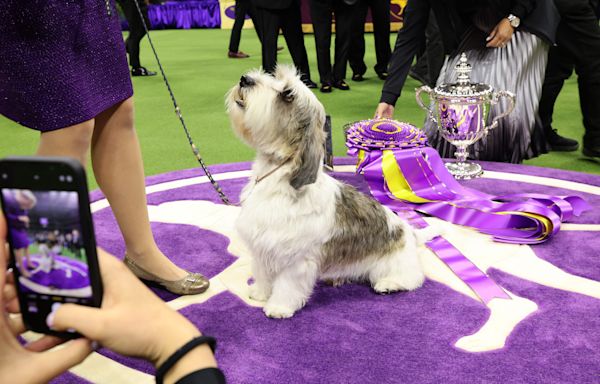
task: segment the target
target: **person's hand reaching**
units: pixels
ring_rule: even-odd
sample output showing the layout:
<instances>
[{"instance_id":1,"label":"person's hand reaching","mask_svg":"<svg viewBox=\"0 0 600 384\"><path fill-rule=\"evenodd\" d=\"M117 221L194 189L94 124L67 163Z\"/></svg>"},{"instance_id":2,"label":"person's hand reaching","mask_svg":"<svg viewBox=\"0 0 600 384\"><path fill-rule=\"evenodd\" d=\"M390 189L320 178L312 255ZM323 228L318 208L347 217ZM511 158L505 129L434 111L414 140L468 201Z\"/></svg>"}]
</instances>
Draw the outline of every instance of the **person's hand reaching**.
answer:
<instances>
[{"instance_id":1,"label":"person's hand reaching","mask_svg":"<svg viewBox=\"0 0 600 384\"><path fill-rule=\"evenodd\" d=\"M382 102L378 104L378 105L375 112L375 118L387 118L392 119L394 114L394 106L383 102Z\"/></svg>"}]
</instances>

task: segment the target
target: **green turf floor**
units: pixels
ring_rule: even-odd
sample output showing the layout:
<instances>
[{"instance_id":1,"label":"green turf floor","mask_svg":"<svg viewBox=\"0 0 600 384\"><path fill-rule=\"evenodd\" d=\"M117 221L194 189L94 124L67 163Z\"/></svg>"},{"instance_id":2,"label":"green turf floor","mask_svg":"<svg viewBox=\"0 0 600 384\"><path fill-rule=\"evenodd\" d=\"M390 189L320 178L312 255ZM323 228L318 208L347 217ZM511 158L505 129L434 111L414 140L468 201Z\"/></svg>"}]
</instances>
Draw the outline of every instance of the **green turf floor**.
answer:
<instances>
[{"instance_id":1,"label":"green turf floor","mask_svg":"<svg viewBox=\"0 0 600 384\"><path fill-rule=\"evenodd\" d=\"M152 37L187 124L207 163L211 164L252 160L253 152L242 144L232 133L224 108L224 95L246 69L260 67L260 46L254 31L244 29L240 49L252 55L247 59L230 59L226 57L229 35L229 30L166 30L152 32ZM167 91L160 76L145 78L134 78L136 113L136 124L142 147L146 173L150 175L197 166L175 114ZM339 156L345 154L342 126L346 123L371 117L378 102L382 84L371 69L374 64L373 40L371 35L367 35L367 64L370 68L366 75L367 80L360 83L349 81L352 89L346 92L337 90L330 94L315 92L332 118L334 133L334 153ZM576 82L574 78L568 81L556 105L555 124L563 135L580 139L583 133ZM19 126L0 116L0 156L33 154L36 148L39 133ZM527 164L600 174L600 162L584 158L579 151L568 153L552 153L525 162ZM414 91L420 84L409 78L397 105L395 118L421 126L425 115L415 102ZM306 42L313 80L318 81L318 76L313 35L306 35ZM145 38L142 47L142 64L153 70L158 69ZM279 62L292 63L289 53L286 49L280 53ZM90 179L91 189L96 187L95 181ZM280 38L280 46L285 44Z\"/></svg>"}]
</instances>

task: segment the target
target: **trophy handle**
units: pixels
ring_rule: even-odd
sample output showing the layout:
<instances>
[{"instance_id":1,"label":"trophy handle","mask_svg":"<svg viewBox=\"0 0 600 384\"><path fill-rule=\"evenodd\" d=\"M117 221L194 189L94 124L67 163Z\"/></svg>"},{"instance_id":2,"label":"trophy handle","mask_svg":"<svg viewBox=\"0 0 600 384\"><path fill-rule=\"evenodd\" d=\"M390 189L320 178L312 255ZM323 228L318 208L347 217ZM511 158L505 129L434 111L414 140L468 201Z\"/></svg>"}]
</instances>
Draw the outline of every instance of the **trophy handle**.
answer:
<instances>
[{"instance_id":1,"label":"trophy handle","mask_svg":"<svg viewBox=\"0 0 600 384\"><path fill-rule=\"evenodd\" d=\"M498 120L510 114L515 108L516 98L515 94L509 91L497 91L493 96L492 100L492 104L497 104L502 96L503 97L507 98L510 102L508 109L504 112L494 117L492 122L490 126L486 127L486 132L493 129L497 127L498 123Z\"/></svg>"},{"instance_id":2,"label":"trophy handle","mask_svg":"<svg viewBox=\"0 0 600 384\"><path fill-rule=\"evenodd\" d=\"M416 94L415 93L417 103L423 110L427 111L429 118L438 126L438 122L433 113L429 107L425 105L421 98L421 93L424 92L428 94L431 101L434 98L432 97L433 91L430 87L425 85L420 87L415 90Z\"/></svg>"}]
</instances>

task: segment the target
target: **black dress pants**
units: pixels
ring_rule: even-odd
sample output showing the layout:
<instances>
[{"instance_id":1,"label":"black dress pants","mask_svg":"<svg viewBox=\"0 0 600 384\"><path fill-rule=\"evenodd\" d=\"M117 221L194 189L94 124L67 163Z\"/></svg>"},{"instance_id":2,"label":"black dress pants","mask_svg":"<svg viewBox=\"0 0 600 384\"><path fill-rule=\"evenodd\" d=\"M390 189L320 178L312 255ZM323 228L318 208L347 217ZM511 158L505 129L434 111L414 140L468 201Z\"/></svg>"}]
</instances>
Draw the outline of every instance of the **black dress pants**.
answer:
<instances>
[{"instance_id":1,"label":"black dress pants","mask_svg":"<svg viewBox=\"0 0 600 384\"><path fill-rule=\"evenodd\" d=\"M366 72L367 68L364 61L365 48L364 31L364 27L369 7L371 10L376 58L375 72L380 73L387 72L388 63L391 56L390 37L390 0L359 0L354 11L355 18L351 41L351 49L349 53L349 63L353 73L362 75Z\"/></svg>"},{"instance_id":2,"label":"black dress pants","mask_svg":"<svg viewBox=\"0 0 600 384\"><path fill-rule=\"evenodd\" d=\"M235 20L232 29L230 38L229 49L230 52L238 52L241 37L241 33L245 19L246 15L249 15L253 21L256 32L260 41L260 34L257 27L255 17L255 13L253 5L250 0L236 0L235 5Z\"/></svg>"},{"instance_id":3,"label":"black dress pants","mask_svg":"<svg viewBox=\"0 0 600 384\"><path fill-rule=\"evenodd\" d=\"M121 6L129 26L129 32L125 43L128 55L129 55L129 63L132 68L137 68L141 67L139 55L140 49L140 43L146 32L144 27L134 0L118 0ZM150 23L148 17L148 8L144 0L138 0L139 5L143 15L147 27L150 28Z\"/></svg>"},{"instance_id":4,"label":"black dress pants","mask_svg":"<svg viewBox=\"0 0 600 384\"><path fill-rule=\"evenodd\" d=\"M256 7L256 20L262 44L262 66L264 71L272 73L276 67L277 59L277 41L279 33L279 29L281 28L289 51L295 66L300 71L302 79L310 79L310 72L306 49L304 43L304 35L302 30L300 0L293 0L292 4L289 8L281 10L276 10Z\"/></svg>"},{"instance_id":5,"label":"black dress pants","mask_svg":"<svg viewBox=\"0 0 600 384\"><path fill-rule=\"evenodd\" d=\"M595 11L597 6L597 1L583 0L554 0L561 16L561 20L557 32L557 45L550 48L546 73L539 110L540 118L545 129L550 129L555 102L563 86L565 80L569 78L573 70L577 73L581 109L585 131L583 143L586 148L600 148L600 29Z\"/></svg>"},{"instance_id":6,"label":"black dress pants","mask_svg":"<svg viewBox=\"0 0 600 384\"><path fill-rule=\"evenodd\" d=\"M345 79L350 45L354 21L354 13L356 9L356 4L351 6L346 4L341 0L310 0L311 15L316 46L317 60L321 83L330 84ZM332 68L330 51L332 30L332 13L335 14L336 29L335 46L334 63Z\"/></svg>"}]
</instances>

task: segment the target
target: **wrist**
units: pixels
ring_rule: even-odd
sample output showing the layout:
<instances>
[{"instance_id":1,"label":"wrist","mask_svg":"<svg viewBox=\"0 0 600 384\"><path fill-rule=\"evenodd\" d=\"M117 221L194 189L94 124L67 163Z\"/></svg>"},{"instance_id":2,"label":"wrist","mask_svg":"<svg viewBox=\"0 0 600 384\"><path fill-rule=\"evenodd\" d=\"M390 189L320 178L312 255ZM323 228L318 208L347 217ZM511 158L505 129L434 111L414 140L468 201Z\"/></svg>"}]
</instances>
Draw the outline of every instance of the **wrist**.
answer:
<instances>
[{"instance_id":1,"label":"wrist","mask_svg":"<svg viewBox=\"0 0 600 384\"><path fill-rule=\"evenodd\" d=\"M509 24L513 29L513 30L518 28L520 26L521 20L519 17L513 14L509 14L506 19L508 20Z\"/></svg>"},{"instance_id":2,"label":"wrist","mask_svg":"<svg viewBox=\"0 0 600 384\"><path fill-rule=\"evenodd\" d=\"M177 332L177 334L170 333L166 335L159 336L162 340L161 345L157 348L158 350L157 357L153 361L154 366L158 368L174 353L182 346L194 338L199 336L202 334L197 331L195 333L189 332Z\"/></svg>"},{"instance_id":3,"label":"wrist","mask_svg":"<svg viewBox=\"0 0 600 384\"><path fill-rule=\"evenodd\" d=\"M168 329L156 329L156 340L158 344L154 348L155 352L152 361L155 367L159 367L174 353L181 347L192 339L201 335L200 331L186 319L178 313L173 313L177 319L170 318L161 320L160 324L169 324Z\"/></svg>"},{"instance_id":4,"label":"wrist","mask_svg":"<svg viewBox=\"0 0 600 384\"><path fill-rule=\"evenodd\" d=\"M202 369L211 368L216 368L217 364L212 351L208 345L203 344L196 347L186 354L170 369L166 373L164 377L164 384L170 384L175 383L182 378L192 373Z\"/></svg>"}]
</instances>

